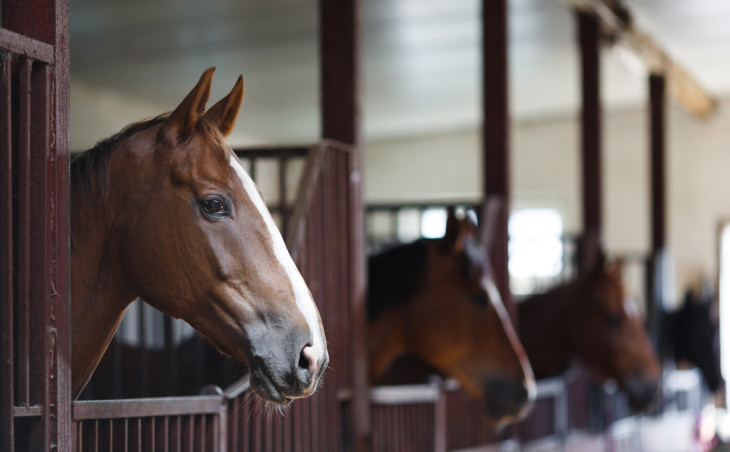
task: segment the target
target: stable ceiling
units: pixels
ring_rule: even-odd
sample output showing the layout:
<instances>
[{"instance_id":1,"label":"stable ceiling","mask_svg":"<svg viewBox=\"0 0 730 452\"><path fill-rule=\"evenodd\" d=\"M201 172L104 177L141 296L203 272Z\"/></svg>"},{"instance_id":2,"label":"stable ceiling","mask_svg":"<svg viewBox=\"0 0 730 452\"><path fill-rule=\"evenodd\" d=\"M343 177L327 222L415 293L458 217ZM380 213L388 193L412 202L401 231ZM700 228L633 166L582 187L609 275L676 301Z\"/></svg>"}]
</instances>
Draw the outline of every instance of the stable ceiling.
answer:
<instances>
[{"instance_id":1,"label":"stable ceiling","mask_svg":"<svg viewBox=\"0 0 730 452\"><path fill-rule=\"evenodd\" d=\"M239 127L232 139L235 144L268 143L309 143L319 134L317 39L317 1L306 0L215 0L204 2L196 0L71 0L72 122L72 134L85 126L73 120L84 116L72 113L81 109L123 125L140 117L115 117L113 105L99 103L93 95L75 93L106 92L131 104L138 103L149 115L172 109L209 65L217 66L212 97L213 101L227 93L239 73L244 73L247 91ZM479 40L479 0L364 0L363 72L365 137L371 140L469 128L479 125ZM527 120L575 113L578 109L578 65L573 18L561 0L511 0L509 4L510 50L510 102L514 119ZM626 2L640 26L646 30L712 94L720 97L730 91L730 2L726 0L635 0ZM645 77L621 64L608 52L604 52L604 99L608 107L643 104L646 94Z\"/></svg>"}]
</instances>

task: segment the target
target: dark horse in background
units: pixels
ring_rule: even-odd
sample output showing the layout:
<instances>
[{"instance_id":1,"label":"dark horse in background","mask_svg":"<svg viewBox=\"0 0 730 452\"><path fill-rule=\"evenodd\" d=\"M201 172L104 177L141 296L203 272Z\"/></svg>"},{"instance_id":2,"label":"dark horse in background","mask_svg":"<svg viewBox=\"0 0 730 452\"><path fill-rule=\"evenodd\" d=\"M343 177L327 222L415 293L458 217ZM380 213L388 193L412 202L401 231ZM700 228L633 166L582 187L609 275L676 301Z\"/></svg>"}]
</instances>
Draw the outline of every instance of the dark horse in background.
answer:
<instances>
[{"instance_id":1,"label":"dark horse in background","mask_svg":"<svg viewBox=\"0 0 730 452\"><path fill-rule=\"evenodd\" d=\"M662 358L667 359L673 359L678 366L687 363L700 369L704 381L711 392L716 392L724 382L721 376L719 354L719 332L718 315L715 311L714 296L710 290L700 294L687 290L682 306L676 311L662 313L662 317L660 329L660 346Z\"/></svg>"},{"instance_id":2,"label":"dark horse in background","mask_svg":"<svg viewBox=\"0 0 730 452\"><path fill-rule=\"evenodd\" d=\"M586 272L573 281L558 286L544 293L529 297L518 304L520 336L538 379L558 375L574 360L580 361L601 378L615 380L620 387L627 392L631 408L637 410L645 409L656 396L660 375L660 364L635 305L628 297L623 282L621 261L607 262L601 255Z\"/></svg>"},{"instance_id":3,"label":"dark horse in background","mask_svg":"<svg viewBox=\"0 0 730 452\"><path fill-rule=\"evenodd\" d=\"M420 239L410 244L400 245L370 257L368 264L368 345L370 381L375 384L380 383L391 363L401 355L412 354L444 373L457 379L473 397L483 400L488 415L503 424L521 417L534 398L535 388L532 371L489 272L488 261L483 248L476 241L476 226L469 216L460 220L451 209L448 215L445 237L438 239Z\"/></svg>"}]
</instances>

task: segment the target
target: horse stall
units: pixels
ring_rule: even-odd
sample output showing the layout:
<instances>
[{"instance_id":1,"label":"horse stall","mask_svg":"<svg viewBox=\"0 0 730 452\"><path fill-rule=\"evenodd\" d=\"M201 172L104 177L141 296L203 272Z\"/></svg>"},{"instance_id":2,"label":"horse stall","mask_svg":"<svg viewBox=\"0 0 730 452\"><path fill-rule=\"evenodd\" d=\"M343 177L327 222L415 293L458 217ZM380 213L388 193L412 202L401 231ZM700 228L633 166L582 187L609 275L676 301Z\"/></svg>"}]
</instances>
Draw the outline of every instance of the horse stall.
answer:
<instances>
[{"instance_id":1,"label":"horse stall","mask_svg":"<svg viewBox=\"0 0 730 452\"><path fill-rule=\"evenodd\" d=\"M639 28L619 2L599 0L542 4L550 25L563 24L556 9L576 20L582 105L567 130L580 132L580 163L576 164L579 233L559 234L560 272L548 276L510 279L510 214L520 209L511 188L510 115L508 76L508 7L522 18L537 8L533 2L482 1L466 14L456 2L403 3L327 0L295 5L264 6L262 28L268 28L279 11L292 12L287 38L246 36L267 51L312 30L299 27L318 6L316 30L321 131L310 141L268 136L262 143L316 142L310 146L233 147L239 162L257 185L315 302L326 332L330 366L317 392L282 408L261 401L249 368L225 356L186 323L166 315L139 299L132 304L93 376L77 399L72 375L71 256L69 117L69 0L0 0L0 384L0 450L123 451L467 451L638 450L712 445L701 441L712 386L708 368L677 370L664 347L667 332L677 333L683 313L664 313L674 283L669 245L665 193L680 192L675 185L667 192L664 134L665 96L670 94L702 115L711 115L715 104L694 80ZM600 47L627 44L649 59L650 189L650 248L639 252L611 254L624 259L617 283L635 298L651 339L663 358L657 398L639 414L619 377L604 382L583 358L551 376L533 381L512 338L510 321L520 329L520 312L531 296L585 277L598 269L616 268L615 260L605 261L603 176ZM360 48L397 50L430 41L423 36L395 33L389 27L404 17L422 27L466 17L480 26L481 40L471 35L459 39L479 42L479 52L454 52L480 54L482 66L476 70L455 60L424 65L476 73L481 89L481 129L473 120L458 127L472 127L482 159L476 193L420 191L403 196L399 202L365 203L361 115L360 74L364 60L370 62L370 91L388 77L373 75L386 59L399 59L398 73L414 75L399 58L366 56ZM495 305L507 343L494 355L507 356L521 384L510 386L501 380L492 393L514 393L513 405L497 414L506 424L497 426L489 405L474 395L483 389L441 375L417 375L414 382L368 386L367 307L365 255L420 238L428 225L439 224L427 234L436 241L448 239L451 212L471 212L457 218L460 234L468 229L469 239L455 238L470 276L488 288L469 299L480 306ZM172 34L151 51L123 41L124 51L92 62L101 66L139 51L149 60L175 44ZM408 91L414 97L423 84L431 93L450 86L444 71L434 82L400 80L388 97ZM182 41L200 38L192 30L201 23L214 23L246 31L252 24L203 15L183 21L191 30ZM436 53L450 53L454 30L468 28L462 23L448 29ZM446 117L461 118L447 106L428 105L434 97L416 101L419 111L443 108ZM371 32L397 35L397 45L384 45L380 35L363 46L364 36ZM413 173L422 156L411 153L397 176ZM438 143L449 124L437 123L424 140ZM214 47L214 32L190 53L199 56ZM528 117L524 139L544 117ZM76 4L91 9L116 2L95 1ZM607 315L604 324L616 326L626 319ZM639 393L653 392L652 381L641 381ZM438 166L448 172L447 159L441 151ZM382 135L399 141L395 126ZM677 340L686 344L699 335L694 332ZM525 417L512 423L526 405L532 405ZM246 4L236 13L242 16L256 8ZM539 91L549 91L555 81L548 78ZM455 98L479 97L456 89ZM297 86L297 95L307 99L307 89ZM372 130L384 126L370 116ZM256 63L276 60L268 54Z\"/></svg>"},{"instance_id":2,"label":"horse stall","mask_svg":"<svg viewBox=\"0 0 730 452\"><path fill-rule=\"evenodd\" d=\"M296 404L282 416L259 402L249 392L248 376L244 369L234 373L235 365L206 344L197 334L181 343L173 340L178 329L186 329L185 325L160 314L153 318L152 311L140 309L131 320L125 339L119 340L109 349L102 365L89 384L87 396L97 400L78 401L74 403L75 450L112 449L118 445L145 450L151 445L162 450L300 450L341 450L347 443L347 395L351 393L350 356L347 346L351 341L348 328L332 328L328 330L330 357L342 366L328 372L326 385L314 396ZM336 142L326 141L311 147L236 150L237 154L253 178L259 182L270 203L272 214L281 228L293 257L317 301L323 321L333 326L350 324L348 306L340 301L349 294L348 211L350 192L348 185L352 147ZM148 330L164 331L162 347L155 350L145 338L146 324ZM176 392L174 375L185 376L185 387ZM165 384L155 384L140 376L153 376L162 374ZM120 396L147 397L142 399L98 400ZM120 351L123 342L138 344ZM124 369L138 369L130 373Z\"/></svg>"}]
</instances>

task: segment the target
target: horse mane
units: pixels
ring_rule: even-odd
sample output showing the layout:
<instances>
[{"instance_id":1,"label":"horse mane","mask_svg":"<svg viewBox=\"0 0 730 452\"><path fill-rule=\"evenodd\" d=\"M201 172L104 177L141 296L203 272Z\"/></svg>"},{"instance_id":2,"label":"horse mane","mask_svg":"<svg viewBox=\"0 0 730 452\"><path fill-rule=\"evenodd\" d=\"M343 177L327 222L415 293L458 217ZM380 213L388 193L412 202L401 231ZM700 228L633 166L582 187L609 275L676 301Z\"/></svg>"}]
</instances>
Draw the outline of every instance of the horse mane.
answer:
<instances>
[{"instance_id":1,"label":"horse mane","mask_svg":"<svg viewBox=\"0 0 730 452\"><path fill-rule=\"evenodd\" d=\"M367 305L368 320L371 321L377 318L386 308L402 305L417 292L422 279L427 273L427 244L429 239L419 239L411 243L394 246L369 257L368 262L368 282Z\"/></svg>"},{"instance_id":2,"label":"horse mane","mask_svg":"<svg viewBox=\"0 0 730 452\"><path fill-rule=\"evenodd\" d=\"M145 119L128 125L119 132L112 136L98 141L92 148L73 157L70 164L70 181L72 190L78 190L77 194L85 205L91 206L92 196L97 197L94 201L98 201L100 206L107 206L109 201L109 188L110 184L109 163L111 155L118 146L133 135L165 121L172 114L168 112L152 118ZM228 156L225 152L226 147L224 139L217 126L204 116L197 122L195 130L200 130L207 144L212 145L213 149L220 149L218 157L227 161ZM182 141L190 137L182 137Z\"/></svg>"},{"instance_id":3,"label":"horse mane","mask_svg":"<svg viewBox=\"0 0 730 452\"><path fill-rule=\"evenodd\" d=\"M116 134L97 142L94 147L73 157L70 164L70 181L72 190L80 190L76 193L84 200L89 201L91 196L96 195L101 206L108 206L109 196L109 187L110 183L109 166L110 157L114 149L121 143L137 133L162 122L168 117L169 112L156 117L129 124ZM92 204L86 201L87 206Z\"/></svg>"}]
</instances>

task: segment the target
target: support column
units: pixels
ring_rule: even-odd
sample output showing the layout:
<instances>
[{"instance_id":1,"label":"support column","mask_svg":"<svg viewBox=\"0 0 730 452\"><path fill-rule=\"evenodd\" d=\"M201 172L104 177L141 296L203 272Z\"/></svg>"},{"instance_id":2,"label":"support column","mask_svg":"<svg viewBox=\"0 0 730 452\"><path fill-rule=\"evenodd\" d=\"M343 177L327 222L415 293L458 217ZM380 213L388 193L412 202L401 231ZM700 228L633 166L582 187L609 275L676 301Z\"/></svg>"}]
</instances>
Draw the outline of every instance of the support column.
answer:
<instances>
[{"instance_id":1,"label":"support column","mask_svg":"<svg viewBox=\"0 0 730 452\"><path fill-rule=\"evenodd\" d=\"M497 200L501 205L495 225L491 253L492 264L495 282L514 321L515 310L511 300L509 285L508 258L508 232L510 181L509 148L508 62L507 7L507 0L482 0L482 65L483 77L482 81L483 135L483 183L484 203L489 198Z\"/></svg>"},{"instance_id":2,"label":"support column","mask_svg":"<svg viewBox=\"0 0 730 452\"><path fill-rule=\"evenodd\" d=\"M356 451L369 450L370 421L367 379L367 360L365 338L366 307L365 302L366 274L365 251L362 152L360 109L360 72L361 0L319 0L320 26L320 53L322 137L354 145L355 150L351 160L350 175L350 242L351 272L350 310L351 316L350 333L353 340L349 347L352 358L351 407L353 446Z\"/></svg>"},{"instance_id":3,"label":"support column","mask_svg":"<svg viewBox=\"0 0 730 452\"><path fill-rule=\"evenodd\" d=\"M589 12L577 11L580 49L582 102L581 129L582 182L583 227L582 258L578 268L584 269L595 259L601 250L602 230L602 200L601 143L602 134L601 125L600 80L600 24L595 14Z\"/></svg>"},{"instance_id":4,"label":"support column","mask_svg":"<svg viewBox=\"0 0 730 452\"><path fill-rule=\"evenodd\" d=\"M665 94L665 76L653 74L649 78L650 106L650 137L651 167L651 253L656 253L666 248L666 228L665 223L666 219L665 206Z\"/></svg>"},{"instance_id":5,"label":"support column","mask_svg":"<svg viewBox=\"0 0 730 452\"><path fill-rule=\"evenodd\" d=\"M667 257L665 252L666 246L665 173L665 113L666 85L664 75L651 74L648 81L649 85L650 133L650 175L651 193L650 197L651 211L651 249L647 264L647 287L648 291L647 306L647 328L650 336L658 352L662 353L660 340L662 324L663 299L666 295L665 288Z\"/></svg>"}]
</instances>

